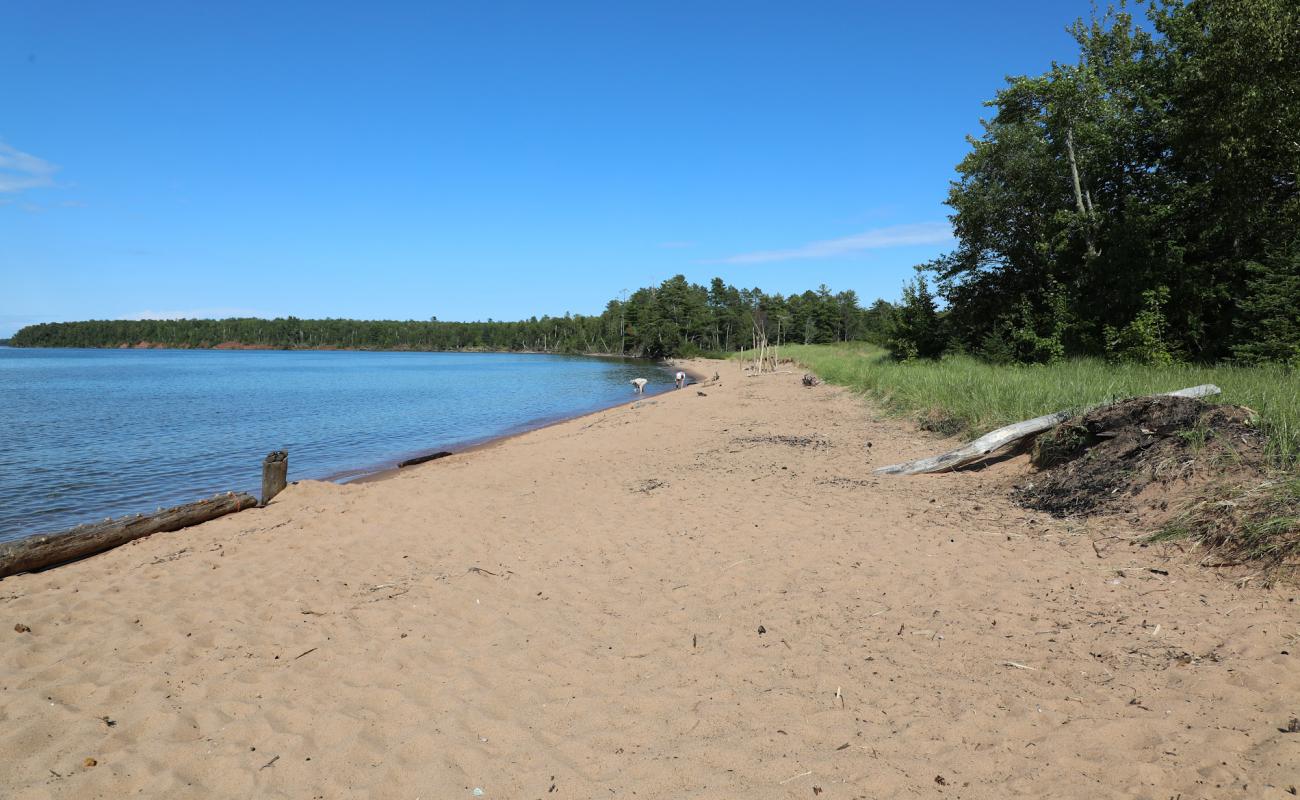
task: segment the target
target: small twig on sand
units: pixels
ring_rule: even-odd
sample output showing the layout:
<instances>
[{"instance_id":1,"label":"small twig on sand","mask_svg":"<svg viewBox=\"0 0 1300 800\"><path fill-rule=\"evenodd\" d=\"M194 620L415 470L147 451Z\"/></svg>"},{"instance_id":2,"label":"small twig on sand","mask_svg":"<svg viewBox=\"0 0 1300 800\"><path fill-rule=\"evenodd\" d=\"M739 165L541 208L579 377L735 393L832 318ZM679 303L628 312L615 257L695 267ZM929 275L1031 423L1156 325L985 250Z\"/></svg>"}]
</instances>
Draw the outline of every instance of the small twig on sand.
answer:
<instances>
[{"instance_id":1,"label":"small twig on sand","mask_svg":"<svg viewBox=\"0 0 1300 800\"><path fill-rule=\"evenodd\" d=\"M1002 661L1001 664L1007 666L1023 670L1036 671L1037 668L1011 661Z\"/></svg>"},{"instance_id":2,"label":"small twig on sand","mask_svg":"<svg viewBox=\"0 0 1300 800\"><path fill-rule=\"evenodd\" d=\"M719 574L725 572L733 567L737 566L751 560L752 559L746 558L732 563L728 565L721 570Z\"/></svg>"},{"instance_id":3,"label":"small twig on sand","mask_svg":"<svg viewBox=\"0 0 1300 800\"><path fill-rule=\"evenodd\" d=\"M314 647L302 653L297 656L296 655L294 660L299 659L317 650L319 647Z\"/></svg>"},{"instance_id":4,"label":"small twig on sand","mask_svg":"<svg viewBox=\"0 0 1300 800\"><path fill-rule=\"evenodd\" d=\"M259 771L267 768L272 766L279 760L280 756L276 755L269 761L261 767L260 766Z\"/></svg>"},{"instance_id":5,"label":"small twig on sand","mask_svg":"<svg viewBox=\"0 0 1300 800\"><path fill-rule=\"evenodd\" d=\"M798 774L779 782L779 785L783 785L788 783L799 778L807 776L812 774L811 770Z\"/></svg>"},{"instance_id":6,"label":"small twig on sand","mask_svg":"<svg viewBox=\"0 0 1300 800\"><path fill-rule=\"evenodd\" d=\"M468 568L467 572L495 576L499 576L499 574L476 566L472 566Z\"/></svg>"}]
</instances>

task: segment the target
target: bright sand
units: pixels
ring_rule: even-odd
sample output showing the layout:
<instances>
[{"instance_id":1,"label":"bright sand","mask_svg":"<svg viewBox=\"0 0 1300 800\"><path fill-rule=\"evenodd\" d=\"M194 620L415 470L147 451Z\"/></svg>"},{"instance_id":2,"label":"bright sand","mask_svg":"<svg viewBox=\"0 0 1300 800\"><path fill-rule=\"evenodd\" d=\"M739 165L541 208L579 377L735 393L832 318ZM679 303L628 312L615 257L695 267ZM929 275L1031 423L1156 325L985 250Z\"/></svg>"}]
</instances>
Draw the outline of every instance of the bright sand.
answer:
<instances>
[{"instance_id":1,"label":"bright sand","mask_svg":"<svg viewBox=\"0 0 1300 800\"><path fill-rule=\"evenodd\" d=\"M1012 506L1005 490L1026 469L1019 459L983 471L913 478L875 478L869 468L937 451L947 443L880 416L861 400L835 387L802 388L797 373L747 378L732 364L701 363L697 372L722 371L722 384L688 389L557 425L361 485L301 482L271 504L181 532L162 534L67 567L0 580L0 797L443 798L637 798L1143 797L1282 797L1300 778L1300 735L1279 732L1300 709L1300 591L1239 586L1170 552L1134 547L1120 521L1066 524Z\"/></svg>"}]
</instances>

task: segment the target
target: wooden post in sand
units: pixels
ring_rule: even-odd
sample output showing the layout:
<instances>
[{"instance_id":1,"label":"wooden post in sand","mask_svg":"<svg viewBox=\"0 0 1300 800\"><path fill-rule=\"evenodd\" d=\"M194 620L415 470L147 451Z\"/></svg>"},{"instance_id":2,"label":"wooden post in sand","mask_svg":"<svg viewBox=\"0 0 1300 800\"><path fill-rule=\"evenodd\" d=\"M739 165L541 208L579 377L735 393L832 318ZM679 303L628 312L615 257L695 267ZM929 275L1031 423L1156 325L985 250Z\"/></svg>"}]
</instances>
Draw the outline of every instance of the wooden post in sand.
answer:
<instances>
[{"instance_id":1,"label":"wooden post in sand","mask_svg":"<svg viewBox=\"0 0 1300 800\"><path fill-rule=\"evenodd\" d=\"M269 453L265 458L263 464L261 496L261 505L264 506L287 486L287 451L279 450Z\"/></svg>"}]
</instances>

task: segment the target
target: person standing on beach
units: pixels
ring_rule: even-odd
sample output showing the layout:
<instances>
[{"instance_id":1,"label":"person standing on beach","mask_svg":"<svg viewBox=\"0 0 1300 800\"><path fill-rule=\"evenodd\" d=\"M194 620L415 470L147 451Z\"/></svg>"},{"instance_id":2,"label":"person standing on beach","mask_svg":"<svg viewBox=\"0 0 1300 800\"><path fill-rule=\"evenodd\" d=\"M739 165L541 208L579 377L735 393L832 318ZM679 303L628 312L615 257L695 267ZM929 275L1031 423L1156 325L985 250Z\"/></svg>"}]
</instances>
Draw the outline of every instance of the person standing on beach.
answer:
<instances>
[{"instance_id":1,"label":"person standing on beach","mask_svg":"<svg viewBox=\"0 0 1300 800\"><path fill-rule=\"evenodd\" d=\"M686 383L686 374L682 371L677 371L675 377L675 384L677 389L683 389Z\"/></svg>"}]
</instances>

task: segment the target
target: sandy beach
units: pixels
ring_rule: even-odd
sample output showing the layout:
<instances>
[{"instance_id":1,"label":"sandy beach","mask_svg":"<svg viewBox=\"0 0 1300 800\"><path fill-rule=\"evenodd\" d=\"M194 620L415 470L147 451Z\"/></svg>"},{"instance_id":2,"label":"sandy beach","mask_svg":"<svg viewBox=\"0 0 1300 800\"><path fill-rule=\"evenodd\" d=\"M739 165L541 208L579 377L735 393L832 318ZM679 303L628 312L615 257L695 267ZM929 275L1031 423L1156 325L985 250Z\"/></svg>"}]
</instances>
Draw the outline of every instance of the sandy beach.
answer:
<instances>
[{"instance_id":1,"label":"sandy beach","mask_svg":"<svg viewBox=\"0 0 1300 800\"><path fill-rule=\"evenodd\" d=\"M721 375L721 383L664 394L359 484L297 483L269 505L175 533L161 534L63 568L0 580L0 797L9 798L702 798L1286 798L1300 785L1300 733L1282 732L1300 711L1300 589L1241 586L1171 549L1138 547L1122 521L1062 522L1014 506L1007 493L1029 468L1018 458L982 470L912 478L874 477L870 468L936 452L949 445L835 387L802 388L798 372L748 378L732 363L697 362L693 372Z\"/></svg>"}]
</instances>

